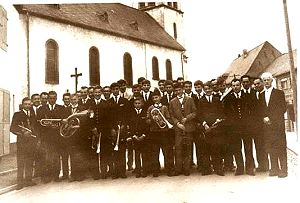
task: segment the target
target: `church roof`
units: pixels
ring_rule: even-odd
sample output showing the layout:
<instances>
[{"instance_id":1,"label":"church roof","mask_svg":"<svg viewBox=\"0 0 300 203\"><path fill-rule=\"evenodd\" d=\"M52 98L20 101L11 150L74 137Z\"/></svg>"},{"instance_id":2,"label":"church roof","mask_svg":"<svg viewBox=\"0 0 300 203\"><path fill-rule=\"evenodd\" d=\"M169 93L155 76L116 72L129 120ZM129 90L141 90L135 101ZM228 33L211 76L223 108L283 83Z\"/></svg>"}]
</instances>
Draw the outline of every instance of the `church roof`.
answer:
<instances>
[{"instance_id":1,"label":"church roof","mask_svg":"<svg viewBox=\"0 0 300 203\"><path fill-rule=\"evenodd\" d=\"M24 4L14 5L17 10L20 14L25 14L28 12L29 15L75 26L81 27L87 29L109 34L125 38L132 40L139 41L159 46L181 51L185 51L185 48L175 40L147 13L119 3L90 3L88 4L51 4L53 5L45 4Z\"/></svg>"},{"instance_id":2,"label":"church roof","mask_svg":"<svg viewBox=\"0 0 300 203\"><path fill-rule=\"evenodd\" d=\"M272 73L273 76L279 76L286 73L289 73L290 69L289 58L288 53L284 53L279 57L274 60L267 68L267 69L262 72L268 72ZM297 68L297 52L295 49L293 52L293 56L294 60L295 68Z\"/></svg>"}]
</instances>

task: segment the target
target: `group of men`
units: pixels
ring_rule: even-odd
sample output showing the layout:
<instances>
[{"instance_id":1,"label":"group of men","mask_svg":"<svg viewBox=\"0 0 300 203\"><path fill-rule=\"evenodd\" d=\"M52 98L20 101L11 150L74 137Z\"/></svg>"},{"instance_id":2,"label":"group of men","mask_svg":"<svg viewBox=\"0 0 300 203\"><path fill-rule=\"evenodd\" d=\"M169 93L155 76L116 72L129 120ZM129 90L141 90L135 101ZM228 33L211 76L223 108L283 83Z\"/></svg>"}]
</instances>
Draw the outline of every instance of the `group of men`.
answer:
<instances>
[{"instance_id":1,"label":"group of men","mask_svg":"<svg viewBox=\"0 0 300 203\"><path fill-rule=\"evenodd\" d=\"M17 141L18 189L36 184L32 181L32 177L41 177L42 182L59 181L66 178L70 181L81 181L90 176L96 180L102 178L126 178L126 171L132 170L137 178L152 175L156 177L165 172L169 176L190 175L192 166L197 166L197 170L203 175L217 174L224 177L226 171L235 171L235 175L241 175L246 174L254 176L256 172L269 172L269 176L287 177L287 159L284 115L286 108L284 93L272 86L273 76L269 73L265 73L259 78L251 78L245 75L238 79L233 79L227 87L225 81L214 79L204 83L198 80L193 83L179 78L175 81L165 80L160 80L152 93L150 81L140 77L129 94L126 81L122 79L108 86L82 87L80 91L73 94L67 93L63 95L63 105L57 104L57 95L55 91L45 92L24 98L19 112L14 113L11 125L11 132L17 135ZM160 149L164 157L164 163L159 162ZM255 143L256 157L252 156Z\"/></svg>"}]
</instances>

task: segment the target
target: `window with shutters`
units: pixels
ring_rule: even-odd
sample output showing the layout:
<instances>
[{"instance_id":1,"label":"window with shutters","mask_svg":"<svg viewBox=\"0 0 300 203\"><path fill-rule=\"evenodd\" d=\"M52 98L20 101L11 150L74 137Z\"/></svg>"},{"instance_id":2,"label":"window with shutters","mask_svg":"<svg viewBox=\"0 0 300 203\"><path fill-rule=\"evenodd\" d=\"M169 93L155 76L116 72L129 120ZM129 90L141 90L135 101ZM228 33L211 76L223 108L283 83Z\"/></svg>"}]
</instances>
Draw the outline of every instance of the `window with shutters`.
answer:
<instances>
[{"instance_id":1,"label":"window with shutters","mask_svg":"<svg viewBox=\"0 0 300 203\"><path fill-rule=\"evenodd\" d=\"M93 47L90 48L89 53L89 72L90 86L100 85L100 69L99 56L99 52L97 48L93 46Z\"/></svg>"},{"instance_id":2,"label":"window with shutters","mask_svg":"<svg viewBox=\"0 0 300 203\"><path fill-rule=\"evenodd\" d=\"M153 80L159 80L159 68L157 56L156 58L155 55L152 59L152 76Z\"/></svg>"},{"instance_id":3,"label":"window with shutters","mask_svg":"<svg viewBox=\"0 0 300 203\"><path fill-rule=\"evenodd\" d=\"M59 69L58 50L58 45L55 40L51 39L49 39L46 43L46 64L45 79L45 83L48 84L59 84Z\"/></svg>"},{"instance_id":4,"label":"window with shutters","mask_svg":"<svg viewBox=\"0 0 300 203\"><path fill-rule=\"evenodd\" d=\"M5 9L0 5L0 48L4 50L5 51L7 51L7 45L8 47L7 40L7 13Z\"/></svg>"},{"instance_id":5,"label":"window with shutters","mask_svg":"<svg viewBox=\"0 0 300 203\"><path fill-rule=\"evenodd\" d=\"M173 80L172 77L172 65L170 60L168 58L166 61L166 79L169 80Z\"/></svg>"},{"instance_id":6,"label":"window with shutters","mask_svg":"<svg viewBox=\"0 0 300 203\"><path fill-rule=\"evenodd\" d=\"M124 74L124 78L127 82L129 86L132 86L133 84L133 80L132 63L132 58L130 54L126 52L123 57Z\"/></svg>"}]
</instances>

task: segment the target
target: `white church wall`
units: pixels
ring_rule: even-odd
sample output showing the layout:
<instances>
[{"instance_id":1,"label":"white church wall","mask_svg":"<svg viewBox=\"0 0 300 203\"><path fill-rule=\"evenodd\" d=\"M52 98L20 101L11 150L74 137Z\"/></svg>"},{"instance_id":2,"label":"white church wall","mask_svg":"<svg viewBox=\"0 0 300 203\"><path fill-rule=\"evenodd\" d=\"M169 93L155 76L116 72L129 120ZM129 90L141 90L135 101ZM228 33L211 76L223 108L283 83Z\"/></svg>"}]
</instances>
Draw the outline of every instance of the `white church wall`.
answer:
<instances>
[{"instance_id":1,"label":"white church wall","mask_svg":"<svg viewBox=\"0 0 300 203\"><path fill-rule=\"evenodd\" d=\"M74 79L69 76L74 73L74 68L77 67L79 72L83 74L79 79L78 87L85 85L89 86L89 49L93 46L98 47L100 58L100 86L108 85L124 77L123 58L124 53L127 52L132 56L133 79L133 83L136 83L138 78L142 76L152 80L152 56L156 55L159 61L160 75L165 79L165 63L166 59L170 59L172 64L173 74L173 79L177 76L182 75L181 68L180 51L176 51L161 47L147 44L101 33L69 25L67 25L35 17L30 17L30 72L30 77L31 93L53 90L57 91L59 96L59 102L61 103L61 96L68 88L70 92L74 92ZM45 44L48 39L53 39L57 42L59 49L59 85L45 85Z\"/></svg>"}]
</instances>

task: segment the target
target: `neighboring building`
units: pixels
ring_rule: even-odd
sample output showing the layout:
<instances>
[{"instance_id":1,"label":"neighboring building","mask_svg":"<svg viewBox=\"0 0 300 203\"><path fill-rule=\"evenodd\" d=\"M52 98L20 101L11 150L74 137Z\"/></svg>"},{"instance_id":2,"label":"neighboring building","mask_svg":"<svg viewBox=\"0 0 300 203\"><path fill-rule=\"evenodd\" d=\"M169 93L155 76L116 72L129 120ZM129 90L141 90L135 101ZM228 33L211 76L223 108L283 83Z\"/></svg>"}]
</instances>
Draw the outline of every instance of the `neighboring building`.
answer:
<instances>
[{"instance_id":1,"label":"neighboring building","mask_svg":"<svg viewBox=\"0 0 300 203\"><path fill-rule=\"evenodd\" d=\"M257 77L259 73L260 73L268 67L274 60L280 56L281 56L281 53L267 41L249 51L245 49L241 55L239 54L238 58L236 58L225 72L225 73L228 77L226 81L227 83L231 81L234 77L240 78L243 75L248 75L252 77Z\"/></svg>"},{"instance_id":2,"label":"neighboring building","mask_svg":"<svg viewBox=\"0 0 300 203\"><path fill-rule=\"evenodd\" d=\"M8 55L7 50L8 46L7 41L7 11L0 4L0 65L2 72L0 75L0 160L3 155L10 153L9 152L10 138L9 128L10 124L10 98L9 85L7 77L8 76L4 73L6 72L5 65L8 61Z\"/></svg>"},{"instance_id":3,"label":"neighboring building","mask_svg":"<svg viewBox=\"0 0 300 203\"><path fill-rule=\"evenodd\" d=\"M287 129L291 130L295 129L294 128L293 122L295 122L294 111L293 92L291 84L290 68L289 59L288 53L284 53L279 57L274 60L263 72L268 72L272 73L275 78L277 88L283 90L285 94L285 98L287 103L287 118L288 122L287 125ZM296 71L297 71L297 52L295 49L293 52L294 63Z\"/></svg>"}]
</instances>

